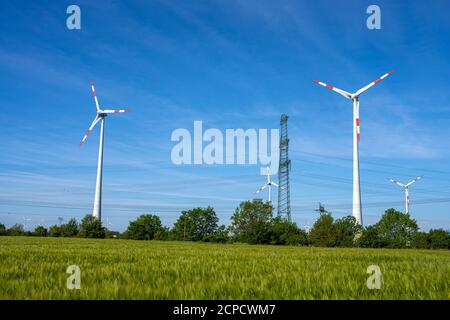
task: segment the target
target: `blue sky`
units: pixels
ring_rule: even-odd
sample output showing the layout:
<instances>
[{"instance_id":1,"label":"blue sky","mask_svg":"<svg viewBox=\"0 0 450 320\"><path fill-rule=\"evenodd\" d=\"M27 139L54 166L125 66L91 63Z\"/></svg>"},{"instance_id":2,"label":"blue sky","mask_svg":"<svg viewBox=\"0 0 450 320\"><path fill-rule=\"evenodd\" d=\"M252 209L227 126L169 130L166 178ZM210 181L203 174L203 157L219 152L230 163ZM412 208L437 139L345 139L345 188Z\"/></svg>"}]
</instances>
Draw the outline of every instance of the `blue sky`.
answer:
<instances>
[{"instance_id":1,"label":"blue sky","mask_svg":"<svg viewBox=\"0 0 450 320\"><path fill-rule=\"evenodd\" d=\"M387 207L404 210L403 190L385 180L390 177L406 182L421 174L424 178L411 188L411 213L423 229L442 227L450 229L450 113L448 81L450 66L450 26L448 1L376 1L381 8L382 30L368 30L366 25L368 1L263 1L259 0L175 1L76 1L18 1L0 3L0 107L0 222L9 225L22 222L28 229L40 224L47 226L92 212L98 147L99 127L95 129L82 148L78 144L96 112L89 85L90 78L95 83L100 103L103 107L132 109L130 113L109 116L106 122L103 197L103 217L112 229L123 230L130 220L145 212L160 214L164 224L171 226L181 210L197 206L214 205L222 223L228 224L233 210L243 200L250 199L266 178L259 175L260 165L194 166L176 166L171 163L171 132L179 127L193 130L193 120L202 120L205 128L278 128L280 114L289 114L290 156L292 160L291 187L293 218L300 226L311 226L317 217L316 209L320 200L338 218L350 213L352 189L352 104L340 96L314 84L311 80L320 79L352 93L393 68L396 72L361 96L361 177L364 223L375 223ZM72 3L81 7L81 30L67 30L66 9Z\"/></svg>"}]
</instances>

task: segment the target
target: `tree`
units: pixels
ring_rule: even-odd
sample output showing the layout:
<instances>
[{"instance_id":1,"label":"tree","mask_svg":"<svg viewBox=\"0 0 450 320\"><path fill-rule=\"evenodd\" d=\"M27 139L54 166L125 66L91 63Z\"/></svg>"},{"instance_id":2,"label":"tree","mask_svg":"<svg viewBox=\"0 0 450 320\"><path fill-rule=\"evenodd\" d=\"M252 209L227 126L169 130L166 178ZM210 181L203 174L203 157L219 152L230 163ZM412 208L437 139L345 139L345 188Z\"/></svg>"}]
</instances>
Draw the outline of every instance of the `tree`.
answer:
<instances>
[{"instance_id":1,"label":"tree","mask_svg":"<svg viewBox=\"0 0 450 320\"><path fill-rule=\"evenodd\" d=\"M47 235L47 229L45 227L41 226L37 226L35 229L33 234L36 236L42 237L46 237Z\"/></svg>"},{"instance_id":2,"label":"tree","mask_svg":"<svg viewBox=\"0 0 450 320\"><path fill-rule=\"evenodd\" d=\"M21 236L25 235L25 233L24 228L22 224L14 224L12 227L7 230L7 235L12 236Z\"/></svg>"},{"instance_id":3,"label":"tree","mask_svg":"<svg viewBox=\"0 0 450 320\"><path fill-rule=\"evenodd\" d=\"M80 230L79 233L81 237L88 238L104 238L105 236L105 228L102 226L101 221L89 214L82 219L80 226Z\"/></svg>"},{"instance_id":4,"label":"tree","mask_svg":"<svg viewBox=\"0 0 450 320\"><path fill-rule=\"evenodd\" d=\"M430 246L430 248L435 249L450 249L450 233L447 231L443 229L431 229L428 233L428 239Z\"/></svg>"},{"instance_id":5,"label":"tree","mask_svg":"<svg viewBox=\"0 0 450 320\"><path fill-rule=\"evenodd\" d=\"M0 223L0 236L4 236L7 235L7 231L5 225Z\"/></svg>"},{"instance_id":6,"label":"tree","mask_svg":"<svg viewBox=\"0 0 450 320\"><path fill-rule=\"evenodd\" d=\"M279 216L277 216L272 220L271 225L271 244L280 245L307 245L308 241L307 233L304 231L298 228L296 224L285 219Z\"/></svg>"},{"instance_id":7,"label":"tree","mask_svg":"<svg viewBox=\"0 0 450 320\"><path fill-rule=\"evenodd\" d=\"M171 230L172 238L179 240L202 241L213 241L219 232L218 219L214 210L212 207L208 206L207 208L194 208L187 211L183 211Z\"/></svg>"},{"instance_id":8,"label":"tree","mask_svg":"<svg viewBox=\"0 0 450 320\"><path fill-rule=\"evenodd\" d=\"M65 224L61 225L60 230L61 228L61 236L66 237L74 237L78 235L79 231L78 224L76 220L76 219L73 218L69 220L67 224Z\"/></svg>"},{"instance_id":9,"label":"tree","mask_svg":"<svg viewBox=\"0 0 450 320\"><path fill-rule=\"evenodd\" d=\"M388 246L388 242L384 239L380 239L379 231L376 225L371 225L366 228L362 231L361 235L357 241L358 246L362 247L371 248L379 248Z\"/></svg>"},{"instance_id":10,"label":"tree","mask_svg":"<svg viewBox=\"0 0 450 320\"><path fill-rule=\"evenodd\" d=\"M429 249L430 247L429 239L428 238L428 234L424 232L417 231L412 235L411 246L411 247L419 249Z\"/></svg>"},{"instance_id":11,"label":"tree","mask_svg":"<svg viewBox=\"0 0 450 320\"><path fill-rule=\"evenodd\" d=\"M310 243L314 246L318 246L331 247L336 245L337 239L336 228L334 224L334 220L331 214L322 214L314 224L310 231L309 236Z\"/></svg>"},{"instance_id":12,"label":"tree","mask_svg":"<svg viewBox=\"0 0 450 320\"><path fill-rule=\"evenodd\" d=\"M228 228L224 225L220 225L217 229L216 233L215 233L211 239L212 242L224 243L228 241L229 239L229 228Z\"/></svg>"},{"instance_id":13,"label":"tree","mask_svg":"<svg viewBox=\"0 0 450 320\"><path fill-rule=\"evenodd\" d=\"M49 227L47 235L51 237L60 237L62 236L62 232L61 227L57 225L54 225Z\"/></svg>"},{"instance_id":14,"label":"tree","mask_svg":"<svg viewBox=\"0 0 450 320\"><path fill-rule=\"evenodd\" d=\"M264 202L260 200L255 200L251 201L245 201L240 204L239 208L236 209L232 217L231 233L234 241L243 242L254 244L270 243L271 239L271 228L272 212L273 208L270 202Z\"/></svg>"},{"instance_id":15,"label":"tree","mask_svg":"<svg viewBox=\"0 0 450 320\"><path fill-rule=\"evenodd\" d=\"M347 216L342 218L335 221L334 224L334 228L336 235L336 246L343 247L351 247L355 245L355 238L359 236L362 231L362 227L356 220L353 216Z\"/></svg>"},{"instance_id":16,"label":"tree","mask_svg":"<svg viewBox=\"0 0 450 320\"><path fill-rule=\"evenodd\" d=\"M379 222L375 225L378 232L379 239L383 242L387 244L388 247L398 248L410 246L412 242L413 234L418 231L418 227L416 221L411 218L409 214L405 214L396 210L391 208L385 211Z\"/></svg>"},{"instance_id":17,"label":"tree","mask_svg":"<svg viewBox=\"0 0 450 320\"><path fill-rule=\"evenodd\" d=\"M130 222L130 223L125 233L126 238L137 240L154 240L152 239L162 240L166 238L167 233L167 229L163 226L159 217L155 215L147 214L143 214L134 221Z\"/></svg>"}]
</instances>

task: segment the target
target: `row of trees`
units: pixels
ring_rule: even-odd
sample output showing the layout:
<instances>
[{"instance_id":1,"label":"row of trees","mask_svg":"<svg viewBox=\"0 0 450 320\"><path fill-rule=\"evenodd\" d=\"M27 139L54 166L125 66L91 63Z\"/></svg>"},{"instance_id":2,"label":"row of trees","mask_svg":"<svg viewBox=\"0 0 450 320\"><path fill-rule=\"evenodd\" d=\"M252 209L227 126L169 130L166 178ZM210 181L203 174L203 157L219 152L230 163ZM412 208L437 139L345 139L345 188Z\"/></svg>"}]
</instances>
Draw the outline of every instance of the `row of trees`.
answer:
<instances>
[{"instance_id":1,"label":"row of trees","mask_svg":"<svg viewBox=\"0 0 450 320\"><path fill-rule=\"evenodd\" d=\"M238 242L254 244L293 245L304 245L328 247L368 247L379 248L383 247L398 248L411 247L415 248L450 249L450 233L442 229L436 229L421 233L415 220L408 215L393 209L388 209L377 223L366 228L361 227L352 216L348 216L336 220L329 214L324 214L319 217L309 232L301 229L294 223L277 216L273 217L272 213L273 209L270 203L259 200L242 202L233 214L231 226L219 225L219 220L213 208L196 208L182 212L172 228L165 227L157 215L144 214L131 222L125 232L121 234L111 232L102 227L101 223L90 215L85 216L79 225L75 219L71 219L67 224L51 226L48 230L40 225L33 232L24 232L22 226L16 225L8 229L0 224L0 235L26 235L65 237L83 237L94 238L117 237L138 240L171 240L217 242Z\"/></svg>"},{"instance_id":2,"label":"row of trees","mask_svg":"<svg viewBox=\"0 0 450 320\"><path fill-rule=\"evenodd\" d=\"M37 226L34 231L25 231L23 225L19 224L16 224L7 229L3 224L0 224L0 236L4 235L13 236L37 236L44 237L48 236L53 237L73 237L96 238L112 237L114 233L112 233L102 226L101 222L96 219L91 215L86 215L79 225L76 219L71 219L65 224L50 226L48 229L43 226Z\"/></svg>"}]
</instances>

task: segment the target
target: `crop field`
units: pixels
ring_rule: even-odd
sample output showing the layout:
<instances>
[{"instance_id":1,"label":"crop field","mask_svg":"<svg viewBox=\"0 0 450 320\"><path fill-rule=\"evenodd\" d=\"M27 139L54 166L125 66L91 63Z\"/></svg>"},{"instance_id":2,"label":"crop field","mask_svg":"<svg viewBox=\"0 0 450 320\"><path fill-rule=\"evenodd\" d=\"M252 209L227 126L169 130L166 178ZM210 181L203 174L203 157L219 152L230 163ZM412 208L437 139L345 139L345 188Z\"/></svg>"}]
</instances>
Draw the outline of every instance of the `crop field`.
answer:
<instances>
[{"instance_id":1,"label":"crop field","mask_svg":"<svg viewBox=\"0 0 450 320\"><path fill-rule=\"evenodd\" d=\"M279 246L254 246L250 245L118 240L97 240L68 238L0 237L0 299L7 299L450 299L450 251L415 250L322 248ZM79 265L81 273L81 289L68 290L66 284L69 275L66 270L69 265ZM382 275L381 289L368 289L366 282L370 275L366 272L369 265L379 265Z\"/></svg>"}]
</instances>

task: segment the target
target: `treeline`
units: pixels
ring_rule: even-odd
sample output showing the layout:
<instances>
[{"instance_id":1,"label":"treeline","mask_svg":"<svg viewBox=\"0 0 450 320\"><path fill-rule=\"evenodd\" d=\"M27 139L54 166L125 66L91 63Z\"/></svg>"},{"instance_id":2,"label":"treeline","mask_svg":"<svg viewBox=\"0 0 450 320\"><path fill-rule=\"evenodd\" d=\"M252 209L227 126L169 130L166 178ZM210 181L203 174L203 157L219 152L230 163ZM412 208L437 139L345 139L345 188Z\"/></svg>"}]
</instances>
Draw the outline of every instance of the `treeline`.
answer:
<instances>
[{"instance_id":1,"label":"treeline","mask_svg":"<svg viewBox=\"0 0 450 320\"><path fill-rule=\"evenodd\" d=\"M91 215L86 215L79 224L76 219L71 219L65 224L50 226L48 229L41 225L36 227L34 231L25 231L23 225L19 224L15 224L10 228L6 229L4 225L0 223L0 236L32 236L47 237L45 236L54 237L71 237L94 238L117 237L121 233L110 231L103 227L100 221L99 221Z\"/></svg>"},{"instance_id":2,"label":"treeline","mask_svg":"<svg viewBox=\"0 0 450 320\"><path fill-rule=\"evenodd\" d=\"M231 226L219 225L219 220L213 208L196 208L182 212L172 228L165 227L157 215L145 214L130 222L125 232L121 233L110 231L103 227L101 223L90 215L86 215L79 224L74 218L65 224L51 226L48 230L42 226L37 226L34 232L24 231L22 225L15 225L8 229L0 223L0 235L17 235L67 237L106 238L119 238L139 240L167 240L217 242L221 243L232 242L255 244L291 245L331 247L402 248L450 249L450 232L442 229L433 229L428 232L421 232L416 221L407 214L391 209L386 210L380 220L375 224L365 228L361 227L351 215L335 220L331 214L324 214L319 217L308 232L300 228L294 223L280 217L272 215L273 208L270 203L259 200L242 202L233 214Z\"/></svg>"}]
</instances>

